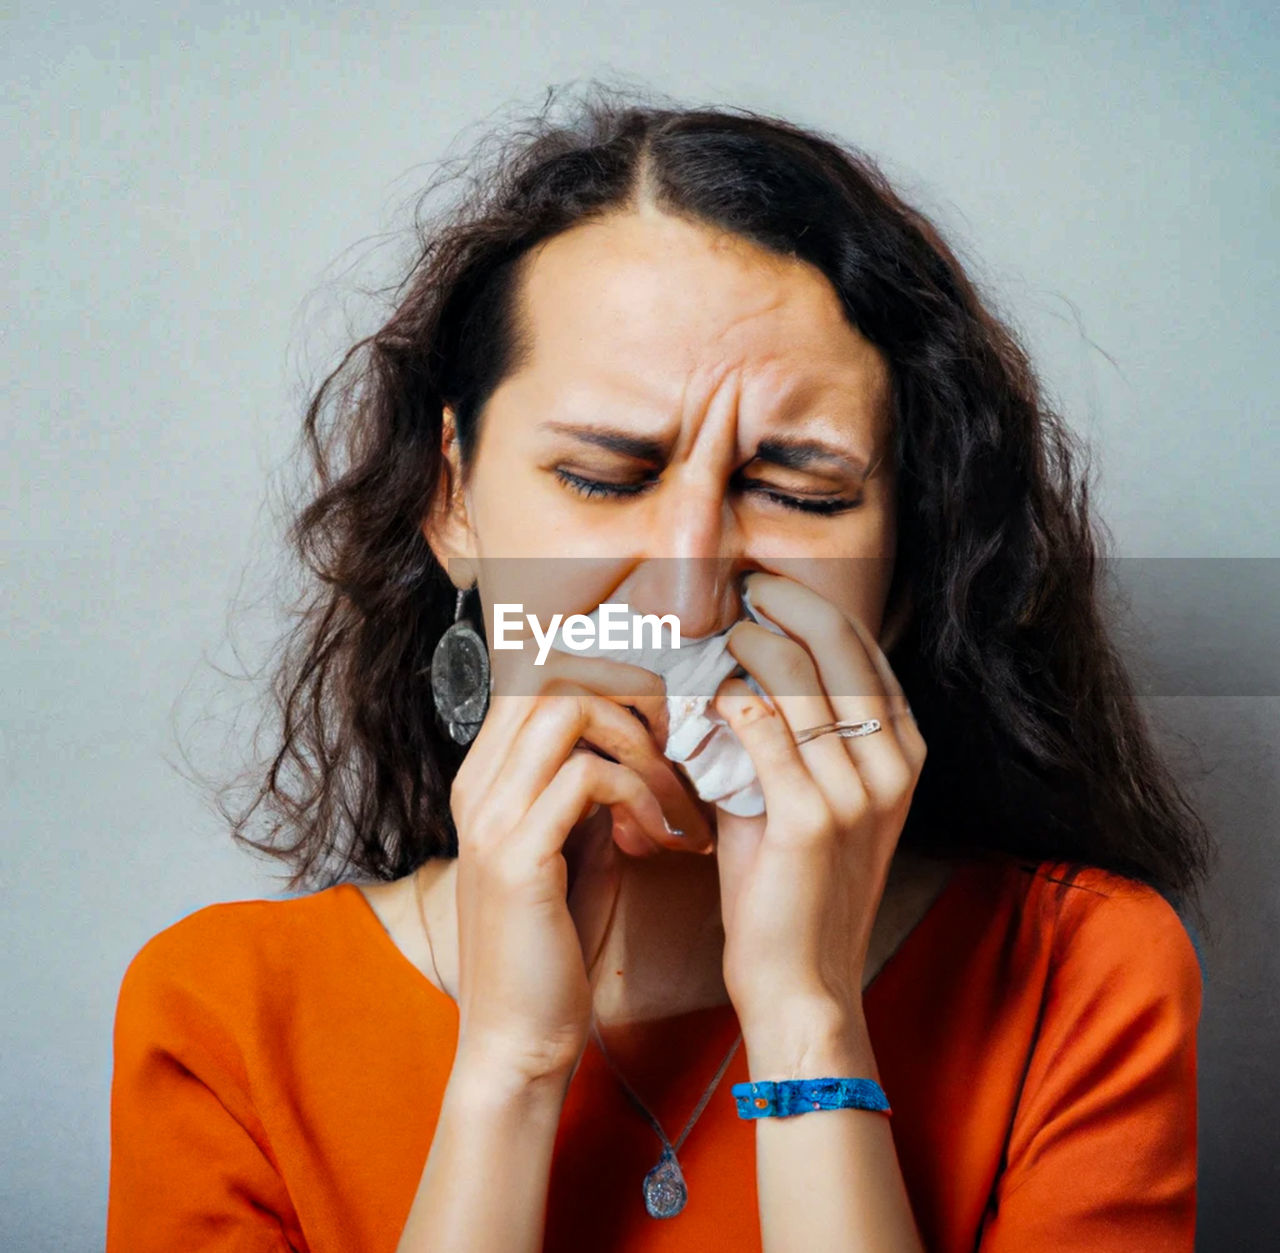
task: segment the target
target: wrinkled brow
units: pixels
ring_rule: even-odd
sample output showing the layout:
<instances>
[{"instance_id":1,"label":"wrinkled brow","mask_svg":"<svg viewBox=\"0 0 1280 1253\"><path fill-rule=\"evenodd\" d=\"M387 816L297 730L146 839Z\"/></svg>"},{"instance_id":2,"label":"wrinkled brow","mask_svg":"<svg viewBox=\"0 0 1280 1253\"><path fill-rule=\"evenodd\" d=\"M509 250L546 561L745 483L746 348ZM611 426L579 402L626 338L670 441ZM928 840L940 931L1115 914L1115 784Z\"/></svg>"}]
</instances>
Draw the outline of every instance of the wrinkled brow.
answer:
<instances>
[{"instance_id":1,"label":"wrinkled brow","mask_svg":"<svg viewBox=\"0 0 1280 1253\"><path fill-rule=\"evenodd\" d=\"M759 442L753 459L796 471L834 466L863 478L867 473L867 463L861 458L822 441L809 438L775 436ZM662 463L669 457L670 442L649 437L639 436L625 430L596 424L580 425L551 421L542 424L544 428L566 435L581 442L643 462Z\"/></svg>"}]
</instances>

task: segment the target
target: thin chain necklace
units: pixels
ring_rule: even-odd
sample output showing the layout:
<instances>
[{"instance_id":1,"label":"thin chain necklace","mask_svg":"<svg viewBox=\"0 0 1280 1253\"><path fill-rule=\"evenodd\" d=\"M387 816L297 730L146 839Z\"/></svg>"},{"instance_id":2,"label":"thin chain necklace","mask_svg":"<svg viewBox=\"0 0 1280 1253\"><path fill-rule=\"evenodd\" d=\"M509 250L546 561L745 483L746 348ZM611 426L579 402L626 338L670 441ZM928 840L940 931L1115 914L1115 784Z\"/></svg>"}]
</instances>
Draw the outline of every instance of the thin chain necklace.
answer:
<instances>
[{"instance_id":1,"label":"thin chain necklace","mask_svg":"<svg viewBox=\"0 0 1280 1253\"><path fill-rule=\"evenodd\" d=\"M420 871L415 871L413 876L414 880L414 893L420 919L426 939L432 967L436 977L437 983L442 992L449 995L439 969L435 956L429 928L426 919L424 901L420 875Z\"/></svg>"},{"instance_id":2,"label":"thin chain necklace","mask_svg":"<svg viewBox=\"0 0 1280 1253\"><path fill-rule=\"evenodd\" d=\"M664 1147L659 1161L646 1175L643 1182L643 1194L646 1210L653 1218L668 1218L679 1214L687 1202L688 1190L677 1156L678 1152L718 1086L742 1040L740 1031L676 1141L671 1143L657 1119L648 1109L622 1074L600 1038L594 1011L591 1020L591 1032L600 1051L621 1089L654 1130ZM435 957L434 949L426 919L420 876L414 873L415 897L437 983L441 990L448 994Z\"/></svg>"},{"instance_id":3,"label":"thin chain necklace","mask_svg":"<svg viewBox=\"0 0 1280 1253\"><path fill-rule=\"evenodd\" d=\"M647 1108L619 1070L603 1044L593 1014L591 1025L592 1034L613 1075L633 1105L646 1119L661 1141L663 1148L659 1161L646 1175L643 1182L643 1195L647 1212L654 1218L668 1218L677 1215L685 1206L688 1194L686 1183L678 1161L677 1154L724 1075L742 1039L740 1031L675 1143L669 1140L657 1118Z\"/></svg>"}]
</instances>

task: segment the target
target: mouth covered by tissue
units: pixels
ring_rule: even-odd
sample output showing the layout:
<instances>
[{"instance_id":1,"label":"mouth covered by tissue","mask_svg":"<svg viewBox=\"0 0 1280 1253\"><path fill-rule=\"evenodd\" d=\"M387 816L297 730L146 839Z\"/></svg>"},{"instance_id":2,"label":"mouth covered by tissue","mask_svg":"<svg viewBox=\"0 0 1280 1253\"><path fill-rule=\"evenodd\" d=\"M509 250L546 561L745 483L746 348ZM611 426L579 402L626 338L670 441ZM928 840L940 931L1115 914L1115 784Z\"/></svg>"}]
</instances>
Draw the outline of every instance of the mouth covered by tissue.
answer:
<instances>
[{"instance_id":1,"label":"mouth covered by tissue","mask_svg":"<svg viewBox=\"0 0 1280 1253\"><path fill-rule=\"evenodd\" d=\"M647 643L638 648L604 650L598 642L584 648L569 648L558 635L553 645L563 651L610 658L641 667L662 677L666 686L669 729L664 755L683 769L701 798L736 816L753 817L765 813L764 798L751 757L726 722L710 704L722 681L732 675L741 677L761 696L762 689L727 650L728 627L720 633L695 639L682 639L679 649ZM753 609L744 593L745 618L749 618L777 634L785 634L778 626ZM628 638L635 639L631 623L641 615L624 605ZM596 626L593 639L601 640L599 608L588 616ZM614 624L624 617L615 609Z\"/></svg>"}]
</instances>

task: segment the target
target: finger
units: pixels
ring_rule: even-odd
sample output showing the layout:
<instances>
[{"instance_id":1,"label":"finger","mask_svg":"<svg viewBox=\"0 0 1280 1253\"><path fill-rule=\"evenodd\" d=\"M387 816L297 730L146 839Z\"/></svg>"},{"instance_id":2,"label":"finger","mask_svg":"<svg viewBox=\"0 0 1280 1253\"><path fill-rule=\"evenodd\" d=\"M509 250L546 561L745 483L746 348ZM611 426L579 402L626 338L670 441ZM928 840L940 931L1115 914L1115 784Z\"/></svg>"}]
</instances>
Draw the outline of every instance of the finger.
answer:
<instances>
[{"instance_id":1,"label":"finger","mask_svg":"<svg viewBox=\"0 0 1280 1253\"><path fill-rule=\"evenodd\" d=\"M665 747L669 726L666 688L663 677L640 666L613 659L572 654L559 649L551 649L540 669L542 689L554 682L567 680L614 701L621 706L634 709L660 748Z\"/></svg>"},{"instance_id":2,"label":"finger","mask_svg":"<svg viewBox=\"0 0 1280 1253\"><path fill-rule=\"evenodd\" d=\"M837 736L820 736L800 746L793 743L799 731L833 722L837 717L822 686L816 665L802 644L788 637L778 635L753 622L743 621L733 627L726 647L759 684L781 715L797 753L834 807L842 813L860 807L865 793L855 765Z\"/></svg>"},{"instance_id":3,"label":"finger","mask_svg":"<svg viewBox=\"0 0 1280 1253\"><path fill-rule=\"evenodd\" d=\"M577 749L563 762L506 839L516 863L534 866L562 852L566 836L592 804L599 804L614 812L613 838L618 847L633 856L646 856L663 848L669 840L660 804L641 776L622 764L608 761L589 750Z\"/></svg>"},{"instance_id":4,"label":"finger","mask_svg":"<svg viewBox=\"0 0 1280 1253\"><path fill-rule=\"evenodd\" d=\"M805 760L781 711L773 709L742 680L734 678L723 682L714 701L715 709L725 718L753 761L765 800L769 838L788 845L806 845L832 836L835 826L832 808ZM843 769L853 773L846 757ZM722 831L720 845L726 843Z\"/></svg>"},{"instance_id":5,"label":"finger","mask_svg":"<svg viewBox=\"0 0 1280 1253\"><path fill-rule=\"evenodd\" d=\"M858 635L886 695L891 727L906 757L918 771L926 756L926 745L904 691L886 655L865 624L854 615L847 620Z\"/></svg>"},{"instance_id":6,"label":"finger","mask_svg":"<svg viewBox=\"0 0 1280 1253\"><path fill-rule=\"evenodd\" d=\"M502 769L516 735L537 706L539 695L549 684L571 678L582 686L616 702L620 708L632 708L661 749L666 743L668 719L665 684L661 677L637 666L605 658L580 657L553 650L539 670L521 672L539 685L530 689L495 691L479 733L458 772L464 787L472 796L487 794Z\"/></svg>"},{"instance_id":7,"label":"finger","mask_svg":"<svg viewBox=\"0 0 1280 1253\"><path fill-rule=\"evenodd\" d=\"M580 741L608 755L638 775L660 803L660 817L670 814L670 827L662 823L663 846L688 852L711 844L711 833L672 765L661 755L639 720L612 701L571 684L557 681L545 690L506 753L500 773L494 778L483 803L483 811L497 815L522 812L529 807L530 799L544 789Z\"/></svg>"},{"instance_id":8,"label":"finger","mask_svg":"<svg viewBox=\"0 0 1280 1253\"><path fill-rule=\"evenodd\" d=\"M579 687L565 686L546 691L508 750L506 762L471 817L471 826L500 834L511 827L511 815L524 813L573 754L586 754L605 761L591 746L610 755L639 778L660 803L657 818L646 831L664 848L695 852L710 846L710 832L675 773L675 767L660 755L642 726L623 708ZM627 814L617 814L616 822L619 845L636 854L645 850L641 831ZM666 823L666 813L674 815L671 824Z\"/></svg>"},{"instance_id":9,"label":"finger","mask_svg":"<svg viewBox=\"0 0 1280 1253\"><path fill-rule=\"evenodd\" d=\"M750 579L750 603L806 649L835 715L831 721L879 721L881 730L860 737L844 739L832 733L812 742L833 742L852 760L867 791L879 805L896 805L904 788L909 788L916 771L907 757L901 729L902 719L893 717L893 701L868 648L870 636L839 609L816 592L795 581L777 576L753 574Z\"/></svg>"},{"instance_id":10,"label":"finger","mask_svg":"<svg viewBox=\"0 0 1280 1253\"><path fill-rule=\"evenodd\" d=\"M450 806L457 825L466 825L469 821L469 810L487 795L494 779L527 718L532 701L494 692L478 733L454 775L450 795Z\"/></svg>"}]
</instances>

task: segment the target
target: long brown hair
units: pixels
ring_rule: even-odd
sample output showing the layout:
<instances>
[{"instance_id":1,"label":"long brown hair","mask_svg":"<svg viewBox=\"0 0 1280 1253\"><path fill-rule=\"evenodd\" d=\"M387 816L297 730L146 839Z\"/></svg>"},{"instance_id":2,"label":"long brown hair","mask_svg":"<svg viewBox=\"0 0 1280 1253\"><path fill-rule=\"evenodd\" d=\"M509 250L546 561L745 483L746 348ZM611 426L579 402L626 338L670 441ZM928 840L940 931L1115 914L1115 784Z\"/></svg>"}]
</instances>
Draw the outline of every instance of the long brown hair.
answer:
<instances>
[{"instance_id":1,"label":"long brown hair","mask_svg":"<svg viewBox=\"0 0 1280 1253\"><path fill-rule=\"evenodd\" d=\"M280 653L272 690L278 748L255 774L255 795L237 811L220 804L237 840L287 863L292 887L321 885L354 875L390 880L457 849L448 789L463 752L439 728L423 673L454 609L455 593L418 529L446 469L441 456L442 407L454 409L464 465L472 455L486 401L521 353L512 314L520 261L535 245L592 217L628 208L638 197L819 267L839 294L850 321L890 362L899 495L896 577L910 582L916 612L890 655L930 749L902 838L904 846L1096 865L1193 898L1211 852L1206 830L1155 748L1132 684L1104 626L1100 592L1101 543L1090 520L1080 444L1045 402L1024 349L982 300L936 228L896 194L870 158L839 140L746 109L661 106L593 86L560 121L547 108L505 136L489 136L456 205L415 227L416 251L380 328L354 344L313 395L302 430L315 481L288 534L311 584ZM255 838L247 824L264 804L270 829Z\"/></svg>"}]
</instances>

